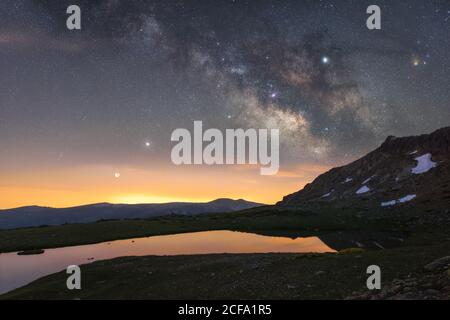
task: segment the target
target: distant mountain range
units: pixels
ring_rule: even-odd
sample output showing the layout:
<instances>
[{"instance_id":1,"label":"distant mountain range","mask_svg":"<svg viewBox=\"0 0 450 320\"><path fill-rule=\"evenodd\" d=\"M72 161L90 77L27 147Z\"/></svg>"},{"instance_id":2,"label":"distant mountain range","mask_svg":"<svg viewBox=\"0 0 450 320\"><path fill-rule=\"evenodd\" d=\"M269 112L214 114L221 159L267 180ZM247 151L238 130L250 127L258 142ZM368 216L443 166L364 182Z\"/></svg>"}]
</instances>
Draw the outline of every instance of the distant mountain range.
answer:
<instances>
[{"instance_id":1,"label":"distant mountain range","mask_svg":"<svg viewBox=\"0 0 450 320\"><path fill-rule=\"evenodd\" d=\"M418 204L423 204L450 209L450 127L446 127L429 134L399 138L390 135L380 147L361 158L347 165L333 169L319 176L311 183L307 185L301 190L285 197L276 205L283 206L298 206L317 203L325 203L344 206L365 205L379 208L383 210Z\"/></svg>"},{"instance_id":2,"label":"distant mountain range","mask_svg":"<svg viewBox=\"0 0 450 320\"><path fill-rule=\"evenodd\" d=\"M212 201L203 203L178 202L158 204L118 204L102 203L87 205L65 208L57 208L34 206L30 206L4 210L0 210L0 229L10 229L26 227L33 227L45 225L61 225L67 223L86 223L109 219L139 219L170 215L174 214L179 215L193 215L207 213L229 212L252 208L265 205L259 203L251 202L241 199L237 200L229 199L217 199Z\"/></svg>"}]
</instances>

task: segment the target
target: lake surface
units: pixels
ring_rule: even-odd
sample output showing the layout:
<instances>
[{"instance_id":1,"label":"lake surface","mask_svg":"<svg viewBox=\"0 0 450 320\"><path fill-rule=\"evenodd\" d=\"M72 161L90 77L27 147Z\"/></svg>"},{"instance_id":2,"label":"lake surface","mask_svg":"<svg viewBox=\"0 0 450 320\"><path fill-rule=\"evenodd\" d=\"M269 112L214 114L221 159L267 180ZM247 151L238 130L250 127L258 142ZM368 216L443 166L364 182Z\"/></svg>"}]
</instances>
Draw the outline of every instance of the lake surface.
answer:
<instances>
[{"instance_id":1,"label":"lake surface","mask_svg":"<svg viewBox=\"0 0 450 320\"><path fill-rule=\"evenodd\" d=\"M46 249L43 254L35 255L17 255L17 253L0 253L0 294L4 293L27 284L41 277L64 270L70 265L80 265L96 261L126 256L163 255L202 254L221 253L259 253L282 252L286 253L329 252L335 252L317 237L298 238L294 239L282 237L265 236L249 233L221 230L147 237L113 241L87 245L74 246L51 249Z\"/></svg>"}]
</instances>

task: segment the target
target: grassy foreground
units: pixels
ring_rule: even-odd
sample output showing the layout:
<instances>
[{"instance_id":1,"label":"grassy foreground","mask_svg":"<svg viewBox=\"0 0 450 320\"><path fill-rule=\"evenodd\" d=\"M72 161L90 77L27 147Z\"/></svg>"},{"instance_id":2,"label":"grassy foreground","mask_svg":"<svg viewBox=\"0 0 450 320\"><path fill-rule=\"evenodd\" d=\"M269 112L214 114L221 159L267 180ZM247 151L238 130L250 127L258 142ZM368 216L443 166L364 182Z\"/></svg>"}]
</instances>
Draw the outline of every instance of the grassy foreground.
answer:
<instances>
[{"instance_id":1,"label":"grassy foreground","mask_svg":"<svg viewBox=\"0 0 450 320\"><path fill-rule=\"evenodd\" d=\"M45 277L0 297L4 299L342 299L352 295L353 291L366 292L367 266L374 264L379 265L382 271L382 283L389 283L395 278L421 275L424 265L450 252L450 241L442 244L423 247L412 247L341 254L226 254L208 255L128 257L96 262L81 266L82 274L82 289L70 291L65 286L67 274L62 272Z\"/></svg>"}]
</instances>

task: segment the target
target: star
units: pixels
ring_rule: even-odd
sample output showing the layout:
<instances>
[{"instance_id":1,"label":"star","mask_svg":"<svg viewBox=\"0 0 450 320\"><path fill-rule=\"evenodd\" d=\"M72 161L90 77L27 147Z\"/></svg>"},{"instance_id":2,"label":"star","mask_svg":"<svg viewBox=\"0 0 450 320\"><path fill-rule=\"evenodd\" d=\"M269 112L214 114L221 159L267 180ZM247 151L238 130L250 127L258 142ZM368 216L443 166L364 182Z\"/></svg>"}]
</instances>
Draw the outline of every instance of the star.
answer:
<instances>
[{"instance_id":1,"label":"star","mask_svg":"<svg viewBox=\"0 0 450 320\"><path fill-rule=\"evenodd\" d=\"M114 175L115 178L119 178L120 177L120 173L119 172L115 172Z\"/></svg>"},{"instance_id":2,"label":"star","mask_svg":"<svg viewBox=\"0 0 450 320\"><path fill-rule=\"evenodd\" d=\"M146 147L150 147L151 143L148 141L146 141L145 144Z\"/></svg>"},{"instance_id":3,"label":"star","mask_svg":"<svg viewBox=\"0 0 450 320\"><path fill-rule=\"evenodd\" d=\"M411 61L411 62L414 67L418 67L420 65L424 63L420 57L416 55L413 55Z\"/></svg>"},{"instance_id":4,"label":"star","mask_svg":"<svg viewBox=\"0 0 450 320\"><path fill-rule=\"evenodd\" d=\"M329 62L329 58L327 56L323 56L321 60L323 64L328 64Z\"/></svg>"}]
</instances>

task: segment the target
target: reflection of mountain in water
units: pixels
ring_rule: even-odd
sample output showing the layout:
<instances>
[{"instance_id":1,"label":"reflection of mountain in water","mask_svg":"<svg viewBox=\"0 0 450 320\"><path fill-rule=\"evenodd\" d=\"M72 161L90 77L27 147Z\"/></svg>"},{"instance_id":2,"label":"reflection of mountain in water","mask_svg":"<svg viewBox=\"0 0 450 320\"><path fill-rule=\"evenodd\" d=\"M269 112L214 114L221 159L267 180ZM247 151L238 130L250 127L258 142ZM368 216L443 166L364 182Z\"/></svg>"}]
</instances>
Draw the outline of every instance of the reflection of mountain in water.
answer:
<instances>
[{"instance_id":1,"label":"reflection of mountain in water","mask_svg":"<svg viewBox=\"0 0 450 320\"><path fill-rule=\"evenodd\" d=\"M403 236L395 233L387 232L361 231L343 231L341 232L333 232L325 234L316 235L323 243L332 249L338 251L349 248L359 248L372 250L396 247L402 245L403 241ZM269 231L259 231L254 233L266 236L281 237L292 238L290 239L304 238L305 236L303 232L288 230L271 230ZM315 236L313 234L308 236Z\"/></svg>"},{"instance_id":2,"label":"reflection of mountain in water","mask_svg":"<svg viewBox=\"0 0 450 320\"><path fill-rule=\"evenodd\" d=\"M333 249L339 251L348 248L379 249L381 249L399 246L403 243L403 239L401 236L390 233L380 232L360 232L355 231L351 232L341 232L331 233L319 236L320 239L328 246Z\"/></svg>"}]
</instances>

